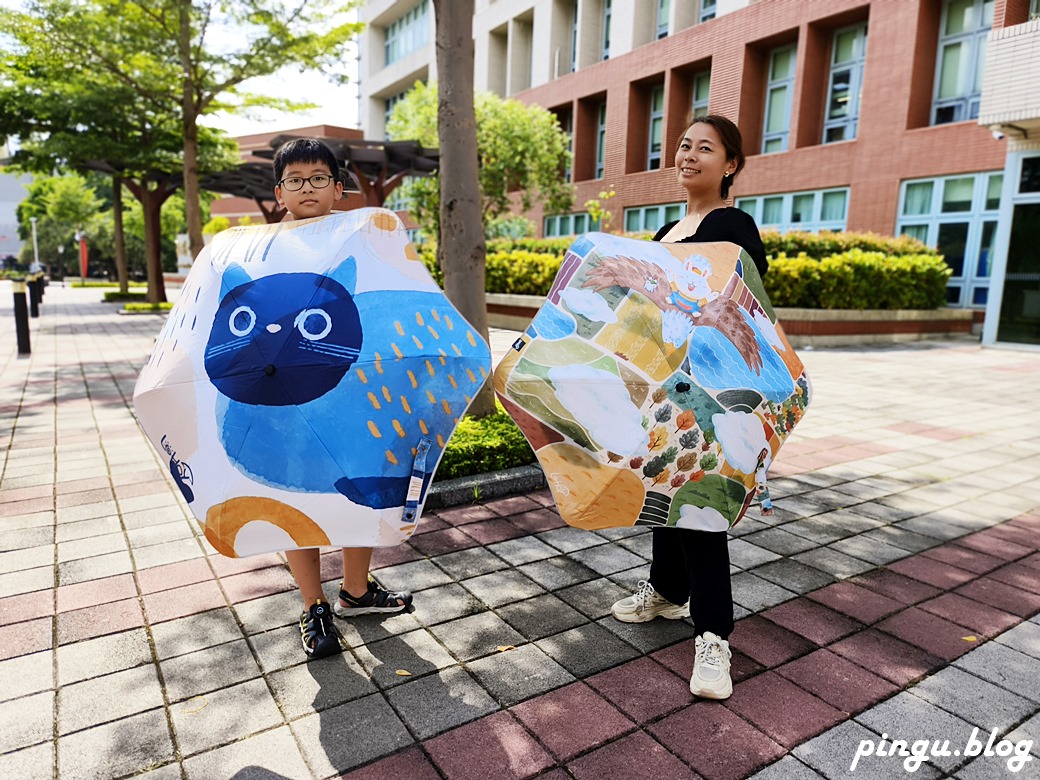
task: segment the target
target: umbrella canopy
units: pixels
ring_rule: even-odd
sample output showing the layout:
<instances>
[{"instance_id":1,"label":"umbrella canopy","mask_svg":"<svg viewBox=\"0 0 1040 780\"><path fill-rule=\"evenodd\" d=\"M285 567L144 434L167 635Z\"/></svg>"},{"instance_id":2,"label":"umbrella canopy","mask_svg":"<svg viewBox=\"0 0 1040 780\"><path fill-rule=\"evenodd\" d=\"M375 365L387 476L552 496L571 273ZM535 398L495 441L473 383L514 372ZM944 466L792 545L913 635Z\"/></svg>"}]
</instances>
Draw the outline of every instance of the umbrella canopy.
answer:
<instances>
[{"instance_id":1,"label":"umbrella canopy","mask_svg":"<svg viewBox=\"0 0 1040 780\"><path fill-rule=\"evenodd\" d=\"M415 531L427 488L451 433L490 371L490 349L435 285L394 212L374 208L273 225L241 227L221 232L196 260L134 390L136 412L147 435L165 460L208 539L221 553L232 556L315 546L380 546L400 543Z\"/></svg>"},{"instance_id":2,"label":"umbrella canopy","mask_svg":"<svg viewBox=\"0 0 1040 780\"><path fill-rule=\"evenodd\" d=\"M504 405L529 440L543 468L563 520L587 529L648 524L721 531L738 522L750 504L756 488L756 472L762 477L809 401L810 385L803 366L782 331L751 257L736 244L655 243L594 232L578 238L568 251L545 303L494 374L495 388Z\"/></svg>"}]
</instances>

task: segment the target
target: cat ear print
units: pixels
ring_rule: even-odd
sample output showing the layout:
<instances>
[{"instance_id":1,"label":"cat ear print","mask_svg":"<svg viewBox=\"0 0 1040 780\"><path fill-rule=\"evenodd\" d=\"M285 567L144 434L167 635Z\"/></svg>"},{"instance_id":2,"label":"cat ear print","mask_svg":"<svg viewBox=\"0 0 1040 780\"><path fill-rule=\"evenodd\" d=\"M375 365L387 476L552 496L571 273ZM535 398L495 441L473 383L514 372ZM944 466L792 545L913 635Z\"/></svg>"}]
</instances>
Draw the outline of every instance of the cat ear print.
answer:
<instances>
[{"instance_id":1,"label":"cat ear print","mask_svg":"<svg viewBox=\"0 0 1040 780\"><path fill-rule=\"evenodd\" d=\"M249 275L241 266L236 263L231 263L225 269L221 277L221 299L223 299L230 291L243 284L253 280Z\"/></svg>"},{"instance_id":2,"label":"cat ear print","mask_svg":"<svg viewBox=\"0 0 1040 780\"><path fill-rule=\"evenodd\" d=\"M357 263L355 258L351 254L331 271L327 275L342 285L348 292L353 293L356 287L357 275Z\"/></svg>"}]
</instances>

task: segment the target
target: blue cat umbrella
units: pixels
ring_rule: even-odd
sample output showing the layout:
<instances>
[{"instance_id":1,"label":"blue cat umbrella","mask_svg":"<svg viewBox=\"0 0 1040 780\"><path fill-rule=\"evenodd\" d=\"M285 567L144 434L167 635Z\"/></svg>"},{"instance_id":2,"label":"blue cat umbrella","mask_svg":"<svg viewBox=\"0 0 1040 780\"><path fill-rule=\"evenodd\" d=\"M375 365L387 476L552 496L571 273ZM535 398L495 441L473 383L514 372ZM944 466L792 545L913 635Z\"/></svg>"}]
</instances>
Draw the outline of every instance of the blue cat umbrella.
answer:
<instances>
[{"instance_id":1,"label":"blue cat umbrella","mask_svg":"<svg viewBox=\"0 0 1040 780\"><path fill-rule=\"evenodd\" d=\"M382 546L400 543L415 531L430 482L450 436L490 370L490 348L433 283L393 211L364 209L314 219L225 231L199 256L138 380L134 396L137 415L214 548L229 557L315 546Z\"/></svg>"}]
</instances>

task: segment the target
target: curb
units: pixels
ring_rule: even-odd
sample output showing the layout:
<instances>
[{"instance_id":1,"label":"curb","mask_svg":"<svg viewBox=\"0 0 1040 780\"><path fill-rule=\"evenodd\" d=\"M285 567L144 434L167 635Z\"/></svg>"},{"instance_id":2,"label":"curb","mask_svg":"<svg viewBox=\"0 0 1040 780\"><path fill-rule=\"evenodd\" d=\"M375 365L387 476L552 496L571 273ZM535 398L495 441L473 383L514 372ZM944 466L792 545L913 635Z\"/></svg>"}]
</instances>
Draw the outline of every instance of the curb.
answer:
<instances>
[{"instance_id":1,"label":"curb","mask_svg":"<svg viewBox=\"0 0 1040 780\"><path fill-rule=\"evenodd\" d=\"M432 510L468 504L474 504L487 499L496 498L540 489L548 485L542 470L538 465L526 465L489 473L481 474L434 482L430 487L424 506L425 510Z\"/></svg>"}]
</instances>

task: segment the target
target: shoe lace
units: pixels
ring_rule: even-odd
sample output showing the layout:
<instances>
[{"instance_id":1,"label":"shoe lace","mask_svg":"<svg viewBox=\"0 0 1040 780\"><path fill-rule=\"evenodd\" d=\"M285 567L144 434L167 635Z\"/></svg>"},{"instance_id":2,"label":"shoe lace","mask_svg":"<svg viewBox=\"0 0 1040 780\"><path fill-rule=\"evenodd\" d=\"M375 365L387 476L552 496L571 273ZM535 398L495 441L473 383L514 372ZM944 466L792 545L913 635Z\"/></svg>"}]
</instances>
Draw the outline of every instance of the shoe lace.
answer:
<instances>
[{"instance_id":1,"label":"shoe lace","mask_svg":"<svg viewBox=\"0 0 1040 780\"><path fill-rule=\"evenodd\" d=\"M649 580L641 580L638 584L638 589L633 595L637 611L642 611L655 594L655 589Z\"/></svg>"},{"instance_id":2,"label":"shoe lace","mask_svg":"<svg viewBox=\"0 0 1040 780\"><path fill-rule=\"evenodd\" d=\"M697 659L703 664L715 667L721 667L724 663L725 657L728 652L719 640L703 640L697 650Z\"/></svg>"}]
</instances>

